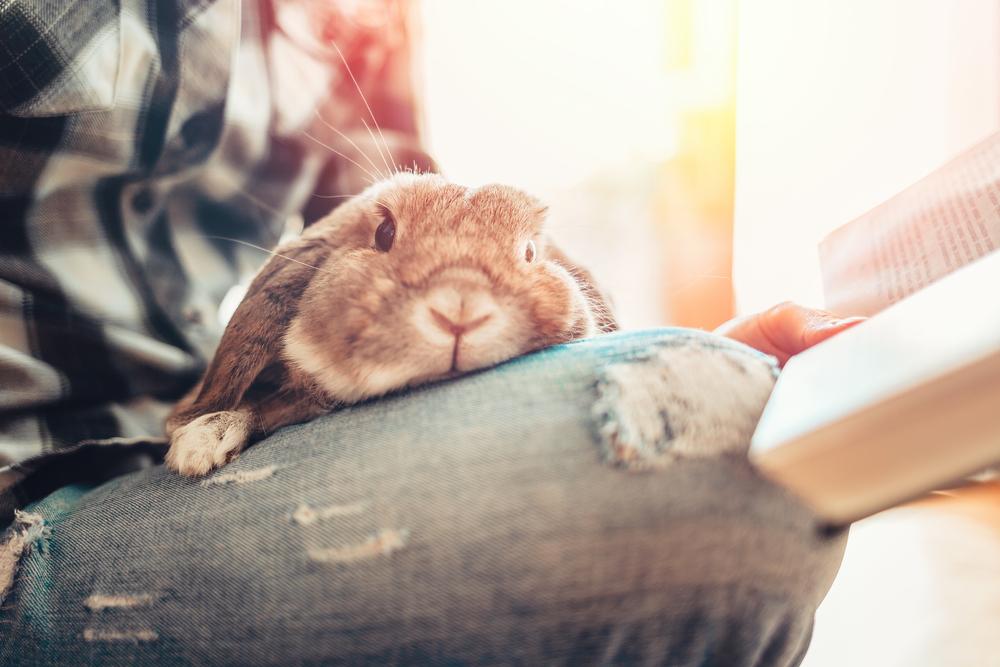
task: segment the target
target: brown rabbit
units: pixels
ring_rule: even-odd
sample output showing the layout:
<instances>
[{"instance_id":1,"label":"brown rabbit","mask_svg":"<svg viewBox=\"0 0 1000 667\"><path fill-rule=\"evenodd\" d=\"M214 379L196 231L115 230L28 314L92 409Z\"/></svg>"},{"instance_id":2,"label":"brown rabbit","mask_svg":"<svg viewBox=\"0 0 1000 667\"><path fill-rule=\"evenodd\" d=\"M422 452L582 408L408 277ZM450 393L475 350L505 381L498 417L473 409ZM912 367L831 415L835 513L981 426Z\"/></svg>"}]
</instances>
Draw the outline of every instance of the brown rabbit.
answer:
<instances>
[{"instance_id":1,"label":"brown rabbit","mask_svg":"<svg viewBox=\"0 0 1000 667\"><path fill-rule=\"evenodd\" d=\"M409 386L496 364L531 350L618 328L606 300L585 271L571 264L543 234L544 205L516 188L496 184L469 190L437 175L405 173L374 185L307 229L300 238L281 247L259 272L230 322L203 379L176 407L165 425L171 442L166 465L184 475L202 475L228 462L250 442L288 424L305 421L335 407Z\"/></svg>"}]
</instances>

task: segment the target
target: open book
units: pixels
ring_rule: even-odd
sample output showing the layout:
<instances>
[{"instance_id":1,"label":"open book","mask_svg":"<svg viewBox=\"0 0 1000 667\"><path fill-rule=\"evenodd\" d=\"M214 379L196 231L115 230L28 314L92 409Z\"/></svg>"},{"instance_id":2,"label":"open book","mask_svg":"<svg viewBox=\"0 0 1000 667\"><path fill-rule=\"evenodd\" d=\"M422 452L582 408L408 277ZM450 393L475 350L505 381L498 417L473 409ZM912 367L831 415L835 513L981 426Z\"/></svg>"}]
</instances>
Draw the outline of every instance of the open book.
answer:
<instances>
[{"instance_id":1,"label":"open book","mask_svg":"<svg viewBox=\"0 0 1000 667\"><path fill-rule=\"evenodd\" d=\"M846 523L952 483L1000 462L1000 133L979 144L887 202L831 234L819 246L828 309L843 315L871 315L870 319L790 360L781 374L752 440L750 459L766 475L793 491L830 523Z\"/></svg>"}]
</instances>

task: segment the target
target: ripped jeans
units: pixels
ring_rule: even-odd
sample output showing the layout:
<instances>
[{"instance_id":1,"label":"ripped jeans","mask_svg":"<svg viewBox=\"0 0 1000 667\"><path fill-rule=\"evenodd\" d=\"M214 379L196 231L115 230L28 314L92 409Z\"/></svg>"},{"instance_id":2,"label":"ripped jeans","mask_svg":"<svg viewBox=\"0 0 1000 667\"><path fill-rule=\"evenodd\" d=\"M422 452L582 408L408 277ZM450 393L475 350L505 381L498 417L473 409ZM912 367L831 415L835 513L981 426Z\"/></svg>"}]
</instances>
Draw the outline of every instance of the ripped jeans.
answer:
<instances>
[{"instance_id":1,"label":"ripped jeans","mask_svg":"<svg viewBox=\"0 0 1000 667\"><path fill-rule=\"evenodd\" d=\"M742 454L774 379L770 360L736 343L698 332L668 329L608 336L552 348L467 377L362 404L274 434L204 481L182 478L157 465L95 487L67 486L30 508L46 527L24 551L0 614L0 663L7 665L98 665L557 664L785 665L799 663L809 643L814 613L839 567L845 537L820 534L808 511L754 473Z\"/></svg>"}]
</instances>

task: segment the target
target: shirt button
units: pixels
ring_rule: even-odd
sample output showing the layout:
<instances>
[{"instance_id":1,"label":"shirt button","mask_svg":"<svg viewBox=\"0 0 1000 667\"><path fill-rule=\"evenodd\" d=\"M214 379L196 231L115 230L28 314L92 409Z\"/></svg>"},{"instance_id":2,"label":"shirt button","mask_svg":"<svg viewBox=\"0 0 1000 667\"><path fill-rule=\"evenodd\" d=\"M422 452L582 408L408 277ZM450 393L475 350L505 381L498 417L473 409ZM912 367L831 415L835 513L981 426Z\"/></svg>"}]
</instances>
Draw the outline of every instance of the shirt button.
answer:
<instances>
[{"instance_id":1,"label":"shirt button","mask_svg":"<svg viewBox=\"0 0 1000 667\"><path fill-rule=\"evenodd\" d=\"M131 205L134 211L140 214L145 214L152 208L154 201L154 196L150 188L146 187L142 187L133 194L131 201Z\"/></svg>"}]
</instances>

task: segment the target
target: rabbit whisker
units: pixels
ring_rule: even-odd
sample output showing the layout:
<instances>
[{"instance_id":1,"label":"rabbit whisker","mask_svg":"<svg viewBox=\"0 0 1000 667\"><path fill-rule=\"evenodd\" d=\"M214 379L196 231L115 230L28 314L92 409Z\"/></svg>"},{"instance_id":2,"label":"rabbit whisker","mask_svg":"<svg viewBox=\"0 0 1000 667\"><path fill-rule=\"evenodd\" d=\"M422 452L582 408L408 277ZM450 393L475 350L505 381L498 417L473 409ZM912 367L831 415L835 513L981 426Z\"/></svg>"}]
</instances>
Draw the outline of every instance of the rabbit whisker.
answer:
<instances>
[{"instance_id":1,"label":"rabbit whisker","mask_svg":"<svg viewBox=\"0 0 1000 667\"><path fill-rule=\"evenodd\" d=\"M260 250L272 256L278 257L307 267L315 270L333 275L332 271L306 263L294 258L282 254L258 245L239 239L221 236L210 235L205 237L207 238L228 241L241 244L245 246Z\"/></svg>"},{"instance_id":2,"label":"rabbit whisker","mask_svg":"<svg viewBox=\"0 0 1000 667\"><path fill-rule=\"evenodd\" d=\"M259 207L269 211L277 217L283 219L289 216L289 213L281 211L268 204L241 188L237 187L235 183L227 177L224 177L234 189L234 193L244 197ZM216 177L220 176L220 173L216 173Z\"/></svg>"},{"instance_id":3,"label":"rabbit whisker","mask_svg":"<svg viewBox=\"0 0 1000 667\"><path fill-rule=\"evenodd\" d=\"M352 163L368 175L372 182L376 181L380 179L368 169L342 152L338 151L324 142L315 137L306 130L302 130L302 134L321 146Z\"/></svg>"},{"instance_id":4,"label":"rabbit whisker","mask_svg":"<svg viewBox=\"0 0 1000 667\"><path fill-rule=\"evenodd\" d=\"M387 177L375 163L368 154L364 151L347 135L335 127L325 119L323 117L318 108L316 114L317 118L327 127L345 140L367 160L372 167L383 179Z\"/></svg>"},{"instance_id":5,"label":"rabbit whisker","mask_svg":"<svg viewBox=\"0 0 1000 667\"><path fill-rule=\"evenodd\" d=\"M385 139L384 135L375 118L374 114L343 53L335 41L331 40L330 44L334 47L365 106L380 136L387 153L391 156L391 152ZM372 138L389 172L393 174L393 170L378 144L371 130L362 117L362 121Z\"/></svg>"}]
</instances>

